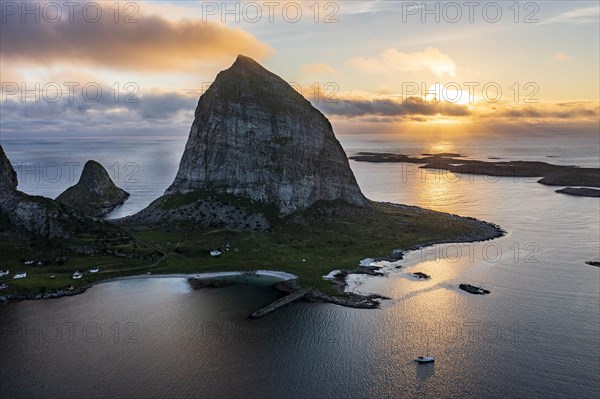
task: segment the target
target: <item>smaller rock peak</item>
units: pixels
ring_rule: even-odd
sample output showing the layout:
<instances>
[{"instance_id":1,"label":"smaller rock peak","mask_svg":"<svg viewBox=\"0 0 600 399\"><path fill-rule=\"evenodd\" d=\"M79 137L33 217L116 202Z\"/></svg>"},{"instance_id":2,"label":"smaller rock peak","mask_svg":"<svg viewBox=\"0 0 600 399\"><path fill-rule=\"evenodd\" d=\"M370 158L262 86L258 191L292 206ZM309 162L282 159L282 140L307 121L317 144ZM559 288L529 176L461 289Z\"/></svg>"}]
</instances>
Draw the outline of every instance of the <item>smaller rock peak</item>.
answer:
<instances>
[{"instance_id":1,"label":"smaller rock peak","mask_svg":"<svg viewBox=\"0 0 600 399\"><path fill-rule=\"evenodd\" d=\"M93 160L88 160L85 165L79 182L98 182L99 180L104 181L109 181L113 183L104 167L99 163Z\"/></svg>"},{"instance_id":2,"label":"smaller rock peak","mask_svg":"<svg viewBox=\"0 0 600 399\"><path fill-rule=\"evenodd\" d=\"M89 168L94 168L98 169L102 168L103 170L103 166L99 163L96 161L92 160L88 160L84 166L84 169Z\"/></svg>"},{"instance_id":3,"label":"smaller rock peak","mask_svg":"<svg viewBox=\"0 0 600 399\"><path fill-rule=\"evenodd\" d=\"M101 217L105 215L124 202L129 196L129 194L115 185L108 173L101 164L92 160L88 160L85 165L80 178L77 184L69 188L55 199L62 203L78 209L89 215Z\"/></svg>"}]
</instances>

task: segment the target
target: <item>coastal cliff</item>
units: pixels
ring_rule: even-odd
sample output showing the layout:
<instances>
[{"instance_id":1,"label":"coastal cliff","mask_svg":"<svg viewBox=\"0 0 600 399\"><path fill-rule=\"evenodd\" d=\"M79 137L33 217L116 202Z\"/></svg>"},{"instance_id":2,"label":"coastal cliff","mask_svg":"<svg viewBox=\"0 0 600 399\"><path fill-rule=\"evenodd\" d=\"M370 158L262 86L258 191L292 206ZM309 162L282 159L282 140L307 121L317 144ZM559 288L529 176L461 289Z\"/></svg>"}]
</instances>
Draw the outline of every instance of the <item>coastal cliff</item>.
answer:
<instances>
[{"instance_id":1,"label":"coastal cliff","mask_svg":"<svg viewBox=\"0 0 600 399\"><path fill-rule=\"evenodd\" d=\"M0 211L5 219L11 225L17 228L21 228L29 232L50 238L65 238L71 235L70 225L80 217L70 211L67 207L50 199L39 196L31 196L17 190L17 175L3 149L0 145L1 182L0 187Z\"/></svg>"}]
</instances>

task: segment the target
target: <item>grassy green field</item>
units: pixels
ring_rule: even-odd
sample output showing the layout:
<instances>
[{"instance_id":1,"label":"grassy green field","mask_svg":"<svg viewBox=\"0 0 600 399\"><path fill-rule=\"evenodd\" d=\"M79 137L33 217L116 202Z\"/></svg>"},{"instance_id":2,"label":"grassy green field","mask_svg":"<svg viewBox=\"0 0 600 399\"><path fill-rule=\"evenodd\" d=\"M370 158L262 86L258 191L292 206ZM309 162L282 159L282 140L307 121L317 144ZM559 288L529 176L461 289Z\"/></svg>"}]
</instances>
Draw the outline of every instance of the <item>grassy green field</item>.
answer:
<instances>
[{"instance_id":1,"label":"grassy green field","mask_svg":"<svg viewBox=\"0 0 600 399\"><path fill-rule=\"evenodd\" d=\"M122 252L129 252L133 258L118 256L69 256L65 265L23 266L19 259L26 258L53 259L66 253L51 248L36 251L5 242L0 244L4 259L0 268L28 272L28 278L8 281L9 289L0 292L4 295L9 292L41 292L65 287L71 284L81 285L104 279L130 274L157 273L189 273L255 270L259 269L285 271L298 275L301 284L333 293L332 283L321 278L334 269L356 268L362 258L388 256L394 250L434 241L473 239L478 233L478 226L473 221L441 213L410 207L396 207L378 203L369 211L351 207L315 207L294 216L272 220L271 228L264 232L213 228L197 228L185 231L140 230L133 232L136 239L123 244ZM86 271L93 266L100 266L103 272L95 275L85 273L83 280L74 281L70 277L75 270ZM230 249L217 258L210 256L210 250L220 248L227 243ZM53 280L48 279L51 274L57 277ZM155 261L166 255L160 262Z\"/></svg>"}]
</instances>

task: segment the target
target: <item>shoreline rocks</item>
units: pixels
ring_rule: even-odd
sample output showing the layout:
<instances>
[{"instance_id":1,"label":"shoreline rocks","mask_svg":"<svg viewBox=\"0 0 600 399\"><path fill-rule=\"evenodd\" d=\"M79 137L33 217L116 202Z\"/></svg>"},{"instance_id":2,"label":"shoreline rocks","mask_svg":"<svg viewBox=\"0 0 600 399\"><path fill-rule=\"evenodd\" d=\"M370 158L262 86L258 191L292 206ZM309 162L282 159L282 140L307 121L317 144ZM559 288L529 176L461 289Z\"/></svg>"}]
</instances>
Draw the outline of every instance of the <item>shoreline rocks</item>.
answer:
<instances>
[{"instance_id":1,"label":"shoreline rocks","mask_svg":"<svg viewBox=\"0 0 600 399\"><path fill-rule=\"evenodd\" d=\"M54 299L69 296L73 296L81 294L87 291L92 285L87 285L85 286L75 287L71 290L67 288L41 293L10 294L5 296L0 296L0 303L17 302L19 301L30 300Z\"/></svg>"},{"instance_id":2,"label":"shoreline rocks","mask_svg":"<svg viewBox=\"0 0 600 399\"><path fill-rule=\"evenodd\" d=\"M197 290L205 288L221 288L231 286L237 283L232 279L206 278L188 277L188 282L192 288L192 289Z\"/></svg>"},{"instance_id":3,"label":"shoreline rocks","mask_svg":"<svg viewBox=\"0 0 600 399\"><path fill-rule=\"evenodd\" d=\"M430 275L420 272L415 272L411 274L414 276L420 279L430 279L431 277Z\"/></svg>"}]
</instances>

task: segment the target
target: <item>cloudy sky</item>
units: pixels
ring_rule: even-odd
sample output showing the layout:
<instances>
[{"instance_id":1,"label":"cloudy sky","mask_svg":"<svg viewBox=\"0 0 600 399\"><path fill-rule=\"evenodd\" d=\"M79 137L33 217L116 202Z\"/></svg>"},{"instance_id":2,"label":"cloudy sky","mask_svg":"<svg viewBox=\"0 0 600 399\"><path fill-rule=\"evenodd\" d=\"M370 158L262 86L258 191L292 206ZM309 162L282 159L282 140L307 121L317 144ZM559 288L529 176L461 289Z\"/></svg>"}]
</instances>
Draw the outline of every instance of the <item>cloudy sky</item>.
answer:
<instances>
[{"instance_id":1,"label":"cloudy sky","mask_svg":"<svg viewBox=\"0 0 600 399\"><path fill-rule=\"evenodd\" d=\"M228 68L239 53L252 57L293 85L332 121L337 134L365 132L415 134L434 130L458 134L534 134L579 132L599 134L599 21L600 7L597 1L487 2L455 2L347 1L266 1L214 2L188 1L116 2L1 1L0 50L1 106L0 135L69 132L97 134L115 132L186 136L198 98L219 71Z\"/></svg>"}]
</instances>

